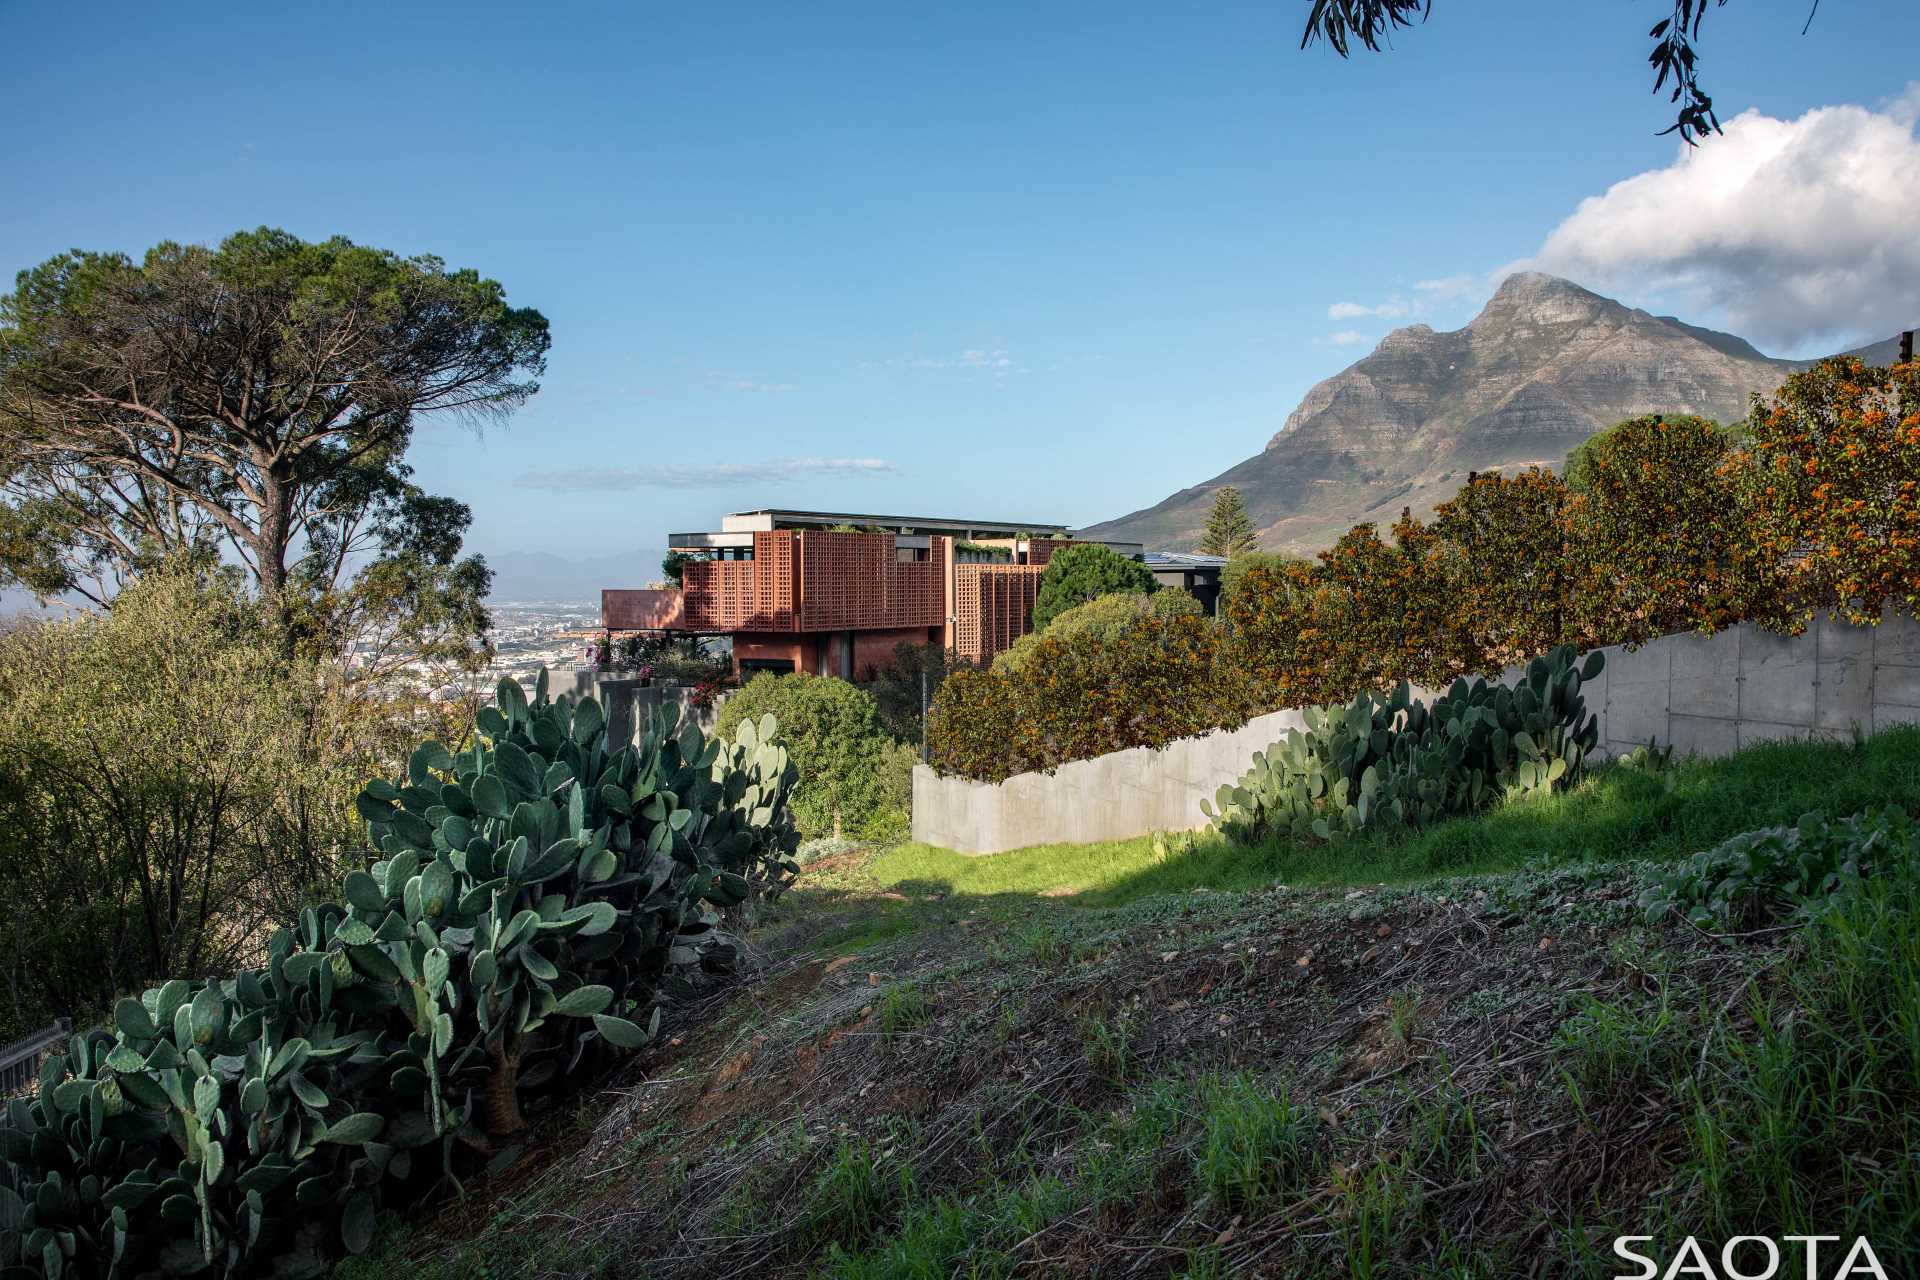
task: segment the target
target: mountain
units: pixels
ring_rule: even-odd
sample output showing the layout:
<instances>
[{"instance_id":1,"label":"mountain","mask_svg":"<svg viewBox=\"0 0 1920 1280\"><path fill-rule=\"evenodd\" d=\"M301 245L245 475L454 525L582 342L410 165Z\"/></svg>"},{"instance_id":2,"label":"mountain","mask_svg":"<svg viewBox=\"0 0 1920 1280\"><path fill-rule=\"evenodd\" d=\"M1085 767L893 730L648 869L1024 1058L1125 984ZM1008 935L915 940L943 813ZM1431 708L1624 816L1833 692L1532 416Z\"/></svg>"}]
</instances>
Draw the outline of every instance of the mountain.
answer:
<instances>
[{"instance_id":1,"label":"mountain","mask_svg":"<svg viewBox=\"0 0 1920 1280\"><path fill-rule=\"evenodd\" d=\"M598 605L602 588L639 588L661 578L662 549L639 549L616 555L575 560L548 553L507 551L484 555L495 576L490 598L493 603L541 603Z\"/></svg>"},{"instance_id":2,"label":"mountain","mask_svg":"<svg viewBox=\"0 0 1920 1280\"><path fill-rule=\"evenodd\" d=\"M495 576L489 599L495 604L521 603L589 605L598 608L602 587L642 587L660 578L664 549L637 549L623 554L574 560L548 553L509 551L484 555ZM37 615L62 613L58 604L42 610L28 592L0 588L0 621L18 614Z\"/></svg>"},{"instance_id":3,"label":"mountain","mask_svg":"<svg viewBox=\"0 0 1920 1280\"><path fill-rule=\"evenodd\" d=\"M1743 339L1628 307L1563 279L1530 271L1509 276L1471 324L1447 333L1420 324L1393 331L1365 358L1311 389L1261 453L1152 507L1085 529L1083 536L1144 542L1150 549L1191 550L1200 535L1218 487L1237 486L1266 548L1300 555L1328 546L1351 525L1367 519L1389 525L1405 506L1422 516L1454 494L1471 471L1561 465L1570 450L1593 433L1625 418L1653 412L1699 414L1727 422L1745 414L1751 393L1771 391L1789 374L1811 363L1769 358ZM1894 356L1890 341L1851 353L1885 364Z\"/></svg>"}]
</instances>

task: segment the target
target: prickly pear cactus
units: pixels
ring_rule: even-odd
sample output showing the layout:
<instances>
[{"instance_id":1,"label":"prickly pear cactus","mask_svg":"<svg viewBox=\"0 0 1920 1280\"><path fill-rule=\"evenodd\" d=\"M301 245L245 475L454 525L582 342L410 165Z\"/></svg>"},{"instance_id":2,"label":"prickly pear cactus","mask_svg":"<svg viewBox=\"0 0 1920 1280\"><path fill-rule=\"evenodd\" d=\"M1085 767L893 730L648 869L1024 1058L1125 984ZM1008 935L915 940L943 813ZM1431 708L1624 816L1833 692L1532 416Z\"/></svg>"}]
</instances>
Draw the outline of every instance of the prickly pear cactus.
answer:
<instances>
[{"instance_id":1,"label":"prickly pear cactus","mask_svg":"<svg viewBox=\"0 0 1920 1280\"><path fill-rule=\"evenodd\" d=\"M1414 699L1404 682L1384 701L1364 692L1346 706L1306 708L1305 726L1255 756L1247 774L1200 806L1215 828L1244 841L1268 836L1331 839L1339 834L1382 825L1423 826L1451 815L1474 811L1499 798L1522 799L1564 788L1582 776L1598 738L1598 721L1588 714L1579 688L1602 671L1603 655L1594 652L1579 666L1571 646L1533 660L1514 686L1493 686L1482 680L1458 680L1430 706Z\"/></svg>"},{"instance_id":2,"label":"prickly pear cactus","mask_svg":"<svg viewBox=\"0 0 1920 1280\"><path fill-rule=\"evenodd\" d=\"M476 741L458 753L430 741L413 752L403 777L371 782L356 801L380 858L346 876L337 901L310 908L270 941L266 966L214 982L175 981L118 1004L112 1026L81 1033L42 1070L38 1097L11 1101L0 1147L13 1176L0 1195L22 1226L0 1244L0 1262L32 1277L321 1275L338 1252L365 1249L381 1203L449 1181L524 1125L522 1106L652 1036L663 1003L689 975L730 958L723 914L790 878L795 837L786 801L796 776L769 716L724 742L656 718L631 745L612 744L596 702L548 699L544 671L530 701L516 682L501 681L497 704L478 713Z\"/></svg>"}]
</instances>

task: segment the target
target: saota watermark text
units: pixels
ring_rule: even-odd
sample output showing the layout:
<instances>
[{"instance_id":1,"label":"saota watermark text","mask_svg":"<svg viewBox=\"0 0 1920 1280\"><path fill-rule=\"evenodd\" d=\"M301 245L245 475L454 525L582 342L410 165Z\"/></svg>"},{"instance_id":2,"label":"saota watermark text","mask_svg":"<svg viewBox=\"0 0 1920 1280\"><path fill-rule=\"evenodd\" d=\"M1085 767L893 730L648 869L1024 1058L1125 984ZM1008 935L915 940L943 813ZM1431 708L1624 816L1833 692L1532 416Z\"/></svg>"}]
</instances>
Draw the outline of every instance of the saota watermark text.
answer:
<instances>
[{"instance_id":1,"label":"saota watermark text","mask_svg":"<svg viewBox=\"0 0 1920 1280\"><path fill-rule=\"evenodd\" d=\"M1856 1237L1843 1254L1838 1248L1844 1238L1834 1235L1736 1236L1727 1240L1716 1257L1693 1236L1686 1237L1670 1257L1653 1247L1654 1236L1616 1236L1612 1246L1615 1255L1642 1268L1637 1271L1617 1273L1615 1280L1676 1280L1680 1277L1699 1277L1703 1280L1787 1280L1793 1276L1809 1280L1840 1280L1854 1276L1899 1280L1886 1272L1867 1237Z\"/></svg>"}]
</instances>

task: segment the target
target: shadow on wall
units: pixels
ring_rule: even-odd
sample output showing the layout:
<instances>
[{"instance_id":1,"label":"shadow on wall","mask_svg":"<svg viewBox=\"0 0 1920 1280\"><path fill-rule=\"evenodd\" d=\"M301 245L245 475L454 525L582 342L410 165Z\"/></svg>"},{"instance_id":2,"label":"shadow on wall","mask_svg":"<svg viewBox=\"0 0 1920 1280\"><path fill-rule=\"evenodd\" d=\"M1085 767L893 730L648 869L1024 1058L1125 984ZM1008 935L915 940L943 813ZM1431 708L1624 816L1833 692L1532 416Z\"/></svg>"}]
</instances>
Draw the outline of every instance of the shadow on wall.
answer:
<instances>
[{"instance_id":1,"label":"shadow on wall","mask_svg":"<svg viewBox=\"0 0 1920 1280\"><path fill-rule=\"evenodd\" d=\"M1788 638L1747 623L1712 635L1688 633L1663 637L1634 650L1607 647L1605 671L1582 692L1599 721L1601 757L1657 740L1682 754L1718 759L1757 742L1801 738L1844 740L1896 724L1920 722L1920 622L1889 610L1877 628L1819 618L1801 635ZM1252 756L1303 723L1297 709L1259 717L1241 728L1180 740L1158 750L1137 748L1063 765L1052 774L1028 773L993 784L940 775L923 765L914 772L913 838L922 843L966 853L995 853L1037 845L1122 840L1155 831L1195 830L1208 825L1198 803L1244 773ZM1510 683L1522 668L1515 667L1500 677Z\"/></svg>"}]
</instances>

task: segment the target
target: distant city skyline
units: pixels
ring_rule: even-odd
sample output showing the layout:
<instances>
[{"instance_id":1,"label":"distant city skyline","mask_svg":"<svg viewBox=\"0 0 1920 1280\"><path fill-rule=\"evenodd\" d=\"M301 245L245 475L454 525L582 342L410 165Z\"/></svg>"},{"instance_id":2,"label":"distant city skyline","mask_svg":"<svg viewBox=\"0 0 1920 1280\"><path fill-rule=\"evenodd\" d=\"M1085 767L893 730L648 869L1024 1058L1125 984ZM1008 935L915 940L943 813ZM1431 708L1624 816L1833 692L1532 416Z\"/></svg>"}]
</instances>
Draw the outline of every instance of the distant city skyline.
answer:
<instances>
[{"instance_id":1,"label":"distant city skyline","mask_svg":"<svg viewBox=\"0 0 1920 1280\"><path fill-rule=\"evenodd\" d=\"M1658 6L1541 6L1490 0L1396 34L1391 51L1345 61L1298 45L1304 5L1042 7L998 3L910 11L878 4L531 10L486 5L336 6L328 23L353 39L317 38L307 14L188 6L5 7L18 58L7 157L15 197L0 208L0 269L10 274L72 247L140 252L162 239L208 242L261 223L442 258L492 277L553 320L554 350L542 393L503 428L425 427L410 456L421 485L472 504L471 550L593 559L664 546L667 534L752 505L1107 520L1216 473L1259 448L1313 383L1343 368L1397 324L1461 325L1510 265L1536 265L1650 309L1743 334L1773 354L1803 355L1885 336L1919 292L1920 100L1908 40L1862 36L1903 27L1908 5L1864 0L1819 13L1804 37L1805 3L1743 0L1707 18L1708 81L1729 131L1687 155L1668 137L1669 104L1648 92L1643 38Z\"/></svg>"}]
</instances>

